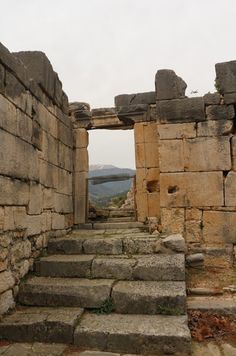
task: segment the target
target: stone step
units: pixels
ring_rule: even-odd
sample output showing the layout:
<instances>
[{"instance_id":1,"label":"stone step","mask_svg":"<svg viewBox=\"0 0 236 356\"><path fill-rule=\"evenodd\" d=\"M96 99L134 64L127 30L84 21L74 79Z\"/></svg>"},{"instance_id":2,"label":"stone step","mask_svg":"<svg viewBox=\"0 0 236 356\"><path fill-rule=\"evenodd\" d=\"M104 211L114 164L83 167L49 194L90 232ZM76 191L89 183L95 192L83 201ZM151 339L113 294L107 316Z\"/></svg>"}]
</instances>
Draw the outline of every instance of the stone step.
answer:
<instances>
[{"instance_id":1,"label":"stone step","mask_svg":"<svg viewBox=\"0 0 236 356\"><path fill-rule=\"evenodd\" d=\"M129 229L138 228L143 231L147 231L148 227L148 226L140 222L115 222L111 223L107 222L101 222L95 223L97 222L93 223L78 224L79 229L99 230L116 229Z\"/></svg>"},{"instance_id":2,"label":"stone step","mask_svg":"<svg viewBox=\"0 0 236 356\"><path fill-rule=\"evenodd\" d=\"M179 282L135 281L122 281L117 283L113 289L114 280L110 279L96 279L58 278L36 277L31 277L21 285L18 298L20 303L24 305L35 306L55 306L91 308L99 308L105 303L113 299L114 310L120 313L159 314L157 313L168 314L179 314L184 313L186 296L185 293L185 282Z\"/></svg>"},{"instance_id":3,"label":"stone step","mask_svg":"<svg viewBox=\"0 0 236 356\"><path fill-rule=\"evenodd\" d=\"M109 299L114 280L108 279L95 279L97 280L70 278L59 278L37 277L31 277L21 284L18 297L19 302L24 305L35 306L57 306L72 307L95 308L99 308L103 303L105 301Z\"/></svg>"},{"instance_id":4,"label":"stone step","mask_svg":"<svg viewBox=\"0 0 236 356\"><path fill-rule=\"evenodd\" d=\"M184 316L124 315L117 314L101 315L86 313L82 318L78 326L75 331L74 342L78 347L114 352L134 354L144 354L161 355L168 354L186 356L191 354L191 338L187 323L187 318Z\"/></svg>"},{"instance_id":5,"label":"stone step","mask_svg":"<svg viewBox=\"0 0 236 356\"><path fill-rule=\"evenodd\" d=\"M114 303L115 312L123 314L157 314L178 315L186 313L186 299L185 282L181 282L171 281L167 282L151 281L121 281L114 285L111 295Z\"/></svg>"},{"instance_id":6,"label":"stone step","mask_svg":"<svg viewBox=\"0 0 236 356\"><path fill-rule=\"evenodd\" d=\"M183 254L175 254L167 255L163 254L149 255L144 256L140 255L133 255L131 258L126 255L100 255L80 255L54 255L43 257L35 263L36 274L41 276L56 277L100 278L122 280L134 280L175 281L183 281L185 278L185 258Z\"/></svg>"},{"instance_id":7,"label":"stone step","mask_svg":"<svg viewBox=\"0 0 236 356\"><path fill-rule=\"evenodd\" d=\"M106 219L106 223L111 223L126 222L133 222L137 221L135 219L135 217L130 216L128 217L109 217Z\"/></svg>"},{"instance_id":8,"label":"stone step","mask_svg":"<svg viewBox=\"0 0 236 356\"><path fill-rule=\"evenodd\" d=\"M83 312L83 309L79 308L53 308L31 307L22 307L14 313L6 316L0 323L0 339L21 342L31 342L35 341L39 342L56 343L73 343L74 331Z\"/></svg>"},{"instance_id":9,"label":"stone step","mask_svg":"<svg viewBox=\"0 0 236 356\"><path fill-rule=\"evenodd\" d=\"M49 241L47 250L49 254L79 254L83 253L88 254L117 255L126 254L130 255L137 254L151 254L160 252L160 238L145 233L129 234L123 234L119 233L115 234L108 234L76 233L75 232L64 237L52 238Z\"/></svg>"}]
</instances>

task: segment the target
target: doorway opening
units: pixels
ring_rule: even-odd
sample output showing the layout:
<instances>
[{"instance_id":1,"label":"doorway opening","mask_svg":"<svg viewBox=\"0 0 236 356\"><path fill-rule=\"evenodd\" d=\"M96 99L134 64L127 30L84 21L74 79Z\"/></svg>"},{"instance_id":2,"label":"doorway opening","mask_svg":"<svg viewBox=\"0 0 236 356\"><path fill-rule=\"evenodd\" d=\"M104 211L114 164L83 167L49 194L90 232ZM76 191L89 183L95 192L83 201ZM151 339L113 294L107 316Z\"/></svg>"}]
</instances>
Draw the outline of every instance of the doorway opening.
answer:
<instances>
[{"instance_id":1,"label":"doorway opening","mask_svg":"<svg viewBox=\"0 0 236 356\"><path fill-rule=\"evenodd\" d=\"M135 152L134 135L133 130L113 130L102 129L98 130L89 130L89 144L88 148L89 156L88 193L88 221L107 221L111 222L124 221L136 221L135 185L135 178L136 174L135 163Z\"/></svg>"}]
</instances>

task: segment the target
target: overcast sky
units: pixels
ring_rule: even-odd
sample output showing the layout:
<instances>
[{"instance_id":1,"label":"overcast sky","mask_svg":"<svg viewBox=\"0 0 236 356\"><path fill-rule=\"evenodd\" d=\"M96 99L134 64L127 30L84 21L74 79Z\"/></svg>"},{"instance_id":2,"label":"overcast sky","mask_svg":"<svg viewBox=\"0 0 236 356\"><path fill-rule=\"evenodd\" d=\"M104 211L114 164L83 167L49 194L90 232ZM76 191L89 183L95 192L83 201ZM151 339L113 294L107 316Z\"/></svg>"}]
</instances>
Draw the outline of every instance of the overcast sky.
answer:
<instances>
[{"instance_id":1,"label":"overcast sky","mask_svg":"<svg viewBox=\"0 0 236 356\"><path fill-rule=\"evenodd\" d=\"M236 0L0 0L1 7L0 18L0 40L10 51L31 50L40 50L45 52L58 73L70 101L86 101L93 107L109 107L114 105L113 99L116 94L150 91L154 89L154 78L157 70L163 68L174 69L188 84L187 94L196 89L201 95L209 91L214 91L214 63L236 59L236 51L235 38ZM118 133L113 131L100 132L96 131L90 134L90 155L91 163L109 163L124 167L134 167L134 159L132 131L120 132L124 140L118 139Z\"/></svg>"}]
</instances>

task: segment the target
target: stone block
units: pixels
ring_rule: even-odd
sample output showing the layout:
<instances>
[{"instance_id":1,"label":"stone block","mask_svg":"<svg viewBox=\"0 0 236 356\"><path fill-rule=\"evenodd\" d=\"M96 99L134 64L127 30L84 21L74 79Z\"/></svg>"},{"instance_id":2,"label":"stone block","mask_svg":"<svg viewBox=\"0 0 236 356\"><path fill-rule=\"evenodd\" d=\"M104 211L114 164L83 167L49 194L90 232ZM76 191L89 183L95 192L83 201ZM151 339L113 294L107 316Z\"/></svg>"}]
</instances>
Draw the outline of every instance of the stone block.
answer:
<instances>
[{"instance_id":1,"label":"stone block","mask_svg":"<svg viewBox=\"0 0 236 356\"><path fill-rule=\"evenodd\" d=\"M145 143L144 147L145 153L145 167L150 168L160 167L159 166L159 155L157 142L153 143L153 142L151 143Z\"/></svg>"},{"instance_id":2,"label":"stone block","mask_svg":"<svg viewBox=\"0 0 236 356\"><path fill-rule=\"evenodd\" d=\"M160 124L157 126L157 130L159 135L159 138L162 140L174 139L191 138L195 138L196 136L196 127L195 123L186 123L184 124Z\"/></svg>"},{"instance_id":3,"label":"stone block","mask_svg":"<svg viewBox=\"0 0 236 356\"><path fill-rule=\"evenodd\" d=\"M43 203L42 208L45 209L53 209L54 207L54 190L50 188L43 188Z\"/></svg>"},{"instance_id":4,"label":"stone block","mask_svg":"<svg viewBox=\"0 0 236 356\"><path fill-rule=\"evenodd\" d=\"M184 147L185 163L185 171L206 171L227 170L231 170L231 165L230 144L229 137L222 136L222 137L213 138L209 138L201 137L194 139L186 139Z\"/></svg>"},{"instance_id":5,"label":"stone block","mask_svg":"<svg viewBox=\"0 0 236 356\"><path fill-rule=\"evenodd\" d=\"M202 121L206 120L205 116L204 107L204 102L202 97L195 97L197 98L175 99L170 101L166 100L160 101L157 102L157 119L162 123L172 123L195 122Z\"/></svg>"},{"instance_id":6,"label":"stone block","mask_svg":"<svg viewBox=\"0 0 236 356\"><path fill-rule=\"evenodd\" d=\"M189 220L185 222L185 238L187 243L201 243L203 240L203 226L200 219L199 221L196 220Z\"/></svg>"},{"instance_id":7,"label":"stone block","mask_svg":"<svg viewBox=\"0 0 236 356\"><path fill-rule=\"evenodd\" d=\"M61 193L62 194L72 195L72 173L69 172L65 170L58 168L58 179L57 192Z\"/></svg>"},{"instance_id":8,"label":"stone block","mask_svg":"<svg viewBox=\"0 0 236 356\"><path fill-rule=\"evenodd\" d=\"M4 208L2 207L0 207L0 230L3 230L4 224L4 216L5 216L4 212Z\"/></svg>"},{"instance_id":9,"label":"stone block","mask_svg":"<svg viewBox=\"0 0 236 356\"><path fill-rule=\"evenodd\" d=\"M19 230L23 230L27 228L27 219L26 208L24 207L13 207L13 213L14 225L15 229Z\"/></svg>"},{"instance_id":10,"label":"stone block","mask_svg":"<svg viewBox=\"0 0 236 356\"><path fill-rule=\"evenodd\" d=\"M182 173L160 173L160 201L161 207L185 207L218 206L223 206L224 199L223 198L223 176L221 172L186 172ZM202 188L206 186L206 190Z\"/></svg>"},{"instance_id":11,"label":"stone block","mask_svg":"<svg viewBox=\"0 0 236 356\"><path fill-rule=\"evenodd\" d=\"M14 180L6 177L0 176L0 205L27 205L29 201L29 185L24 182L21 181L16 179Z\"/></svg>"},{"instance_id":12,"label":"stone block","mask_svg":"<svg viewBox=\"0 0 236 356\"><path fill-rule=\"evenodd\" d=\"M236 102L236 93L231 93L227 94L224 94L224 103L227 105L231 104L235 104Z\"/></svg>"},{"instance_id":13,"label":"stone block","mask_svg":"<svg viewBox=\"0 0 236 356\"><path fill-rule=\"evenodd\" d=\"M42 150L43 140L43 132L41 127L39 123L35 120L33 120L32 125L32 143L37 149Z\"/></svg>"},{"instance_id":14,"label":"stone block","mask_svg":"<svg viewBox=\"0 0 236 356\"><path fill-rule=\"evenodd\" d=\"M0 93L3 93L5 88L5 81L4 83L5 79L5 69L2 64L1 66L0 64Z\"/></svg>"},{"instance_id":15,"label":"stone block","mask_svg":"<svg viewBox=\"0 0 236 356\"><path fill-rule=\"evenodd\" d=\"M44 160L40 159L40 183L46 187L53 188L57 188L58 186L58 167L55 166L49 163Z\"/></svg>"},{"instance_id":16,"label":"stone block","mask_svg":"<svg viewBox=\"0 0 236 356\"><path fill-rule=\"evenodd\" d=\"M75 224L84 223L86 222L87 217L88 201L87 196L76 196L74 200L74 208L75 220Z\"/></svg>"},{"instance_id":17,"label":"stone block","mask_svg":"<svg viewBox=\"0 0 236 356\"><path fill-rule=\"evenodd\" d=\"M236 61L230 61L228 62L218 63L215 65L216 75L216 83L219 88L220 93L223 94L228 93L232 93L236 92Z\"/></svg>"},{"instance_id":18,"label":"stone block","mask_svg":"<svg viewBox=\"0 0 236 356\"><path fill-rule=\"evenodd\" d=\"M146 168L137 168L136 173L136 189L138 193L145 192L146 192L146 186L147 170Z\"/></svg>"},{"instance_id":19,"label":"stone block","mask_svg":"<svg viewBox=\"0 0 236 356\"><path fill-rule=\"evenodd\" d=\"M74 140L74 147L77 148L86 148L88 147L89 139L88 133L86 129L80 128L82 129L75 129L73 130Z\"/></svg>"},{"instance_id":20,"label":"stone block","mask_svg":"<svg viewBox=\"0 0 236 356\"><path fill-rule=\"evenodd\" d=\"M150 123L145 123L143 127L144 135L144 142L147 143L152 143L157 144L158 136L157 128L157 124L156 122L152 123L154 122Z\"/></svg>"},{"instance_id":21,"label":"stone block","mask_svg":"<svg viewBox=\"0 0 236 356\"><path fill-rule=\"evenodd\" d=\"M6 231L14 230L15 229L14 214L13 216L14 207L8 206L7 205L4 209L5 216L4 217L4 223L3 230Z\"/></svg>"},{"instance_id":22,"label":"stone block","mask_svg":"<svg viewBox=\"0 0 236 356\"><path fill-rule=\"evenodd\" d=\"M216 211L204 211L203 216L203 236L205 244L210 245L224 245L227 243L236 243L236 212Z\"/></svg>"},{"instance_id":23,"label":"stone block","mask_svg":"<svg viewBox=\"0 0 236 356\"><path fill-rule=\"evenodd\" d=\"M136 168L144 168L146 167L145 154L145 148L144 143L140 143L135 145L135 156L136 164Z\"/></svg>"},{"instance_id":24,"label":"stone block","mask_svg":"<svg viewBox=\"0 0 236 356\"><path fill-rule=\"evenodd\" d=\"M235 112L233 105L211 105L206 108L206 113L208 121L209 120L230 120L234 118Z\"/></svg>"},{"instance_id":25,"label":"stone block","mask_svg":"<svg viewBox=\"0 0 236 356\"><path fill-rule=\"evenodd\" d=\"M88 173L86 172L78 172L74 174L74 189L75 195L76 197L81 196L86 196L87 194L87 185Z\"/></svg>"},{"instance_id":26,"label":"stone block","mask_svg":"<svg viewBox=\"0 0 236 356\"><path fill-rule=\"evenodd\" d=\"M47 132L55 138L58 138L58 119L51 113L47 110L45 106L43 106L40 102L36 101L35 103L34 101L33 107L35 112L34 119L37 121L41 128Z\"/></svg>"},{"instance_id":27,"label":"stone block","mask_svg":"<svg viewBox=\"0 0 236 356\"><path fill-rule=\"evenodd\" d=\"M73 136L72 129L67 127L67 126L60 122L58 122L58 139L64 144L72 148L73 146Z\"/></svg>"},{"instance_id":28,"label":"stone block","mask_svg":"<svg viewBox=\"0 0 236 356\"><path fill-rule=\"evenodd\" d=\"M40 215L28 215L27 218L27 235L30 236L36 235L41 233L42 231L42 216Z\"/></svg>"},{"instance_id":29,"label":"stone block","mask_svg":"<svg viewBox=\"0 0 236 356\"><path fill-rule=\"evenodd\" d=\"M116 96L114 100L115 102L115 106L117 107L121 106L125 106L139 104L155 104L156 99L156 95L155 92L143 92L145 93L127 94L123 94Z\"/></svg>"},{"instance_id":30,"label":"stone block","mask_svg":"<svg viewBox=\"0 0 236 356\"><path fill-rule=\"evenodd\" d=\"M233 168L236 172L236 136L233 136L231 139L231 144L232 158L232 162Z\"/></svg>"},{"instance_id":31,"label":"stone block","mask_svg":"<svg viewBox=\"0 0 236 356\"><path fill-rule=\"evenodd\" d=\"M175 234L183 234L184 232L184 218L185 220L184 213L184 209L180 208L173 208L169 209L165 208L161 208L161 227L162 225L163 232Z\"/></svg>"},{"instance_id":32,"label":"stone block","mask_svg":"<svg viewBox=\"0 0 236 356\"><path fill-rule=\"evenodd\" d=\"M196 220L200 221L202 217L202 210L195 208L189 208L187 209L186 210L185 214L185 218L188 222L188 220Z\"/></svg>"},{"instance_id":33,"label":"stone block","mask_svg":"<svg viewBox=\"0 0 236 356\"><path fill-rule=\"evenodd\" d=\"M58 140L46 132L44 130L42 133L42 148L43 156L44 160L48 161L48 162L53 164L56 165L58 164Z\"/></svg>"},{"instance_id":34,"label":"stone block","mask_svg":"<svg viewBox=\"0 0 236 356\"><path fill-rule=\"evenodd\" d=\"M65 228L65 216L60 214L54 213L52 215L52 229L55 230L61 230Z\"/></svg>"},{"instance_id":35,"label":"stone block","mask_svg":"<svg viewBox=\"0 0 236 356\"><path fill-rule=\"evenodd\" d=\"M144 123L135 123L134 126L134 136L135 144L143 143L144 141Z\"/></svg>"},{"instance_id":36,"label":"stone block","mask_svg":"<svg viewBox=\"0 0 236 356\"><path fill-rule=\"evenodd\" d=\"M58 142L58 164L60 167L65 169L71 172L73 171L73 153L72 149L65 145L60 142Z\"/></svg>"},{"instance_id":37,"label":"stone block","mask_svg":"<svg viewBox=\"0 0 236 356\"><path fill-rule=\"evenodd\" d=\"M32 141L33 129L33 123L31 118L23 113L22 111L18 110L17 109L16 122L16 135L18 136L29 143L33 142Z\"/></svg>"},{"instance_id":38,"label":"stone block","mask_svg":"<svg viewBox=\"0 0 236 356\"><path fill-rule=\"evenodd\" d=\"M72 213L73 211L73 204L72 195L68 195L55 193L54 200L54 208L55 212L60 213Z\"/></svg>"},{"instance_id":39,"label":"stone block","mask_svg":"<svg viewBox=\"0 0 236 356\"><path fill-rule=\"evenodd\" d=\"M236 172L230 171L225 179L225 206L230 206L235 207L236 205Z\"/></svg>"},{"instance_id":40,"label":"stone block","mask_svg":"<svg viewBox=\"0 0 236 356\"><path fill-rule=\"evenodd\" d=\"M29 258L31 254L31 244L28 239L24 241L20 241L15 243L12 248L11 251L11 263L14 265L18 262L24 258Z\"/></svg>"},{"instance_id":41,"label":"stone block","mask_svg":"<svg viewBox=\"0 0 236 356\"><path fill-rule=\"evenodd\" d=\"M186 248L185 241L182 235L183 234L172 234L174 235L170 235L163 239L162 242L163 246L175 252L186 252Z\"/></svg>"},{"instance_id":42,"label":"stone block","mask_svg":"<svg viewBox=\"0 0 236 356\"><path fill-rule=\"evenodd\" d=\"M160 217L160 193L158 192L154 192L152 193L148 193L147 197L148 203L148 217Z\"/></svg>"},{"instance_id":43,"label":"stone block","mask_svg":"<svg viewBox=\"0 0 236 356\"><path fill-rule=\"evenodd\" d=\"M211 120L209 121L201 122L197 124L197 136L219 136L226 135L231 133L233 129L233 121L229 120Z\"/></svg>"},{"instance_id":44,"label":"stone block","mask_svg":"<svg viewBox=\"0 0 236 356\"><path fill-rule=\"evenodd\" d=\"M147 193L137 193L135 196L136 201L137 213L137 217L138 221L143 222L145 221L148 216L148 200Z\"/></svg>"},{"instance_id":45,"label":"stone block","mask_svg":"<svg viewBox=\"0 0 236 356\"><path fill-rule=\"evenodd\" d=\"M75 172L88 172L88 153L87 148L83 148L79 149L75 149L74 152L74 166Z\"/></svg>"},{"instance_id":46,"label":"stone block","mask_svg":"<svg viewBox=\"0 0 236 356\"><path fill-rule=\"evenodd\" d=\"M39 184L32 182L30 184L30 198L28 208L28 214L31 215L41 214L43 205L43 197L42 186Z\"/></svg>"},{"instance_id":47,"label":"stone block","mask_svg":"<svg viewBox=\"0 0 236 356\"><path fill-rule=\"evenodd\" d=\"M184 171L184 149L183 140L164 140L160 141L159 151L160 159L160 171L163 172L175 172Z\"/></svg>"},{"instance_id":48,"label":"stone block","mask_svg":"<svg viewBox=\"0 0 236 356\"><path fill-rule=\"evenodd\" d=\"M111 258L107 257L109 258L98 258L94 259L92 266L92 274L93 278L108 278L122 280L132 280L132 276L133 268L136 263L136 260L131 258Z\"/></svg>"},{"instance_id":49,"label":"stone block","mask_svg":"<svg viewBox=\"0 0 236 356\"><path fill-rule=\"evenodd\" d=\"M0 93L0 127L9 132L15 135L17 132L17 110L15 106L8 100L3 96Z\"/></svg>"},{"instance_id":50,"label":"stone block","mask_svg":"<svg viewBox=\"0 0 236 356\"><path fill-rule=\"evenodd\" d=\"M1 294L0 295L0 315L1 315L5 314L8 310L14 308L15 306L14 298L13 297L12 290L9 290Z\"/></svg>"},{"instance_id":51,"label":"stone block","mask_svg":"<svg viewBox=\"0 0 236 356\"><path fill-rule=\"evenodd\" d=\"M17 107L21 109L22 111L26 112L27 108L27 93L25 88L17 78L12 74L8 71L6 71L5 82L6 83L5 90L5 95L11 99Z\"/></svg>"},{"instance_id":52,"label":"stone block","mask_svg":"<svg viewBox=\"0 0 236 356\"><path fill-rule=\"evenodd\" d=\"M159 100L173 99L184 98L185 96L185 91L188 85L184 82L182 78L178 77L173 70L170 70L164 69L162 70L158 70L155 77L156 99Z\"/></svg>"},{"instance_id":53,"label":"stone block","mask_svg":"<svg viewBox=\"0 0 236 356\"><path fill-rule=\"evenodd\" d=\"M15 282L14 278L11 272L9 271L5 271L1 273L0 274L0 294L6 291L14 286Z\"/></svg>"},{"instance_id":54,"label":"stone block","mask_svg":"<svg viewBox=\"0 0 236 356\"><path fill-rule=\"evenodd\" d=\"M208 93L203 96L204 101L205 105L218 105L220 104L221 96L219 93L215 92L216 93Z\"/></svg>"}]
</instances>

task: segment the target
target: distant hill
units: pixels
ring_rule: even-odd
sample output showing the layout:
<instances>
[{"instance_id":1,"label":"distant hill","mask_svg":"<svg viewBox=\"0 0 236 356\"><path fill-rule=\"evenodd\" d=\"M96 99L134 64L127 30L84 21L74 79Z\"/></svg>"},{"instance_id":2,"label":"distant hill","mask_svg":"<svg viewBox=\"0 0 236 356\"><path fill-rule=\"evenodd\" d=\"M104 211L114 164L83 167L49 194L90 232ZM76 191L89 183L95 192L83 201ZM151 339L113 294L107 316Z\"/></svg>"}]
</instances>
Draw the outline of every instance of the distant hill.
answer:
<instances>
[{"instance_id":1,"label":"distant hill","mask_svg":"<svg viewBox=\"0 0 236 356\"><path fill-rule=\"evenodd\" d=\"M127 194L130 188L132 183L132 179L124 181L110 182L94 185L89 181L89 192L90 200L95 203L99 204L108 202L112 197L123 194ZM114 175L127 174L132 176L135 175L135 170L126 168L119 168L112 165L92 165L88 168L90 169L89 173L89 177L107 176Z\"/></svg>"}]
</instances>

